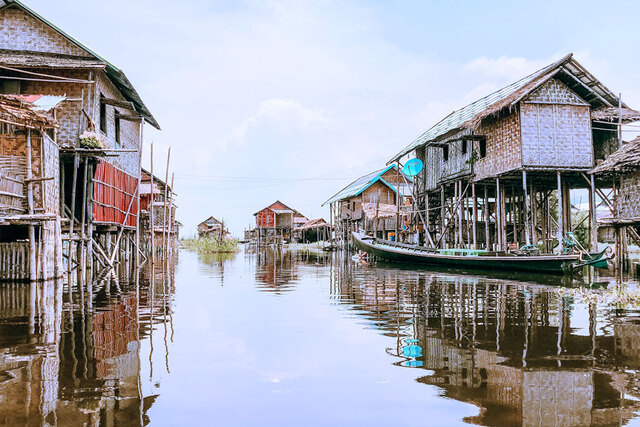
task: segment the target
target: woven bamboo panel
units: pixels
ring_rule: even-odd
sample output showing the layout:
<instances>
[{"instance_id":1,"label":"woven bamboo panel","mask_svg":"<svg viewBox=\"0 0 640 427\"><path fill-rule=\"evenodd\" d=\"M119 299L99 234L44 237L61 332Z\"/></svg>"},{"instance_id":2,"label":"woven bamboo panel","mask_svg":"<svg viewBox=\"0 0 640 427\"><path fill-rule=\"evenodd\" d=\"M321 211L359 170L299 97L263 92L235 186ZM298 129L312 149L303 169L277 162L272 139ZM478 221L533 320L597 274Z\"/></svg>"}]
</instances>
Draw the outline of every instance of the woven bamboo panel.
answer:
<instances>
[{"instance_id":1,"label":"woven bamboo panel","mask_svg":"<svg viewBox=\"0 0 640 427\"><path fill-rule=\"evenodd\" d=\"M0 156L0 216L3 216L20 213L26 213L26 199L24 189L24 178L26 170L26 166L24 157L18 156Z\"/></svg>"}]
</instances>

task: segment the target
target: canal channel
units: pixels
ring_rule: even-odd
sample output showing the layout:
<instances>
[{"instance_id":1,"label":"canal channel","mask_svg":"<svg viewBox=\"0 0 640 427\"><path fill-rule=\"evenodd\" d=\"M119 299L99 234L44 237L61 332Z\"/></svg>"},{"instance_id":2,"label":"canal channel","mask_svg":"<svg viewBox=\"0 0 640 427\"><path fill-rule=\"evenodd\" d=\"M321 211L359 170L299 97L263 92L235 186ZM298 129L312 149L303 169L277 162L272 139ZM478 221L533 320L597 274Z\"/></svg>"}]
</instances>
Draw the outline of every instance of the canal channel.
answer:
<instances>
[{"instance_id":1,"label":"canal channel","mask_svg":"<svg viewBox=\"0 0 640 427\"><path fill-rule=\"evenodd\" d=\"M347 254L265 249L257 253L247 248L237 254L205 255L181 250L174 266L157 264L152 275L148 265L137 282L126 283L109 276L87 287L62 283L1 285L0 294L0 425L203 425L240 426L285 425L533 425L624 425L637 423L640 406L640 312L631 306L602 300L616 285L612 279L599 279L598 290L584 290L586 285L559 277L499 275L407 268L392 265L355 263Z\"/></svg>"}]
</instances>

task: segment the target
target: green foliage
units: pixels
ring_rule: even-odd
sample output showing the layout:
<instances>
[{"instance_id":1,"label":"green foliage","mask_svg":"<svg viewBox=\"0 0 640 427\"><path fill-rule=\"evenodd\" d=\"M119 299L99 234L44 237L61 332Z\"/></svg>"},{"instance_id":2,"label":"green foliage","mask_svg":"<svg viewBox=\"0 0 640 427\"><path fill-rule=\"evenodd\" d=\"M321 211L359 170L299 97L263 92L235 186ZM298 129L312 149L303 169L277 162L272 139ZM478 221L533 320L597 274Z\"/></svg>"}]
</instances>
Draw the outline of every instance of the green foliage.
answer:
<instances>
[{"instance_id":1,"label":"green foliage","mask_svg":"<svg viewBox=\"0 0 640 427\"><path fill-rule=\"evenodd\" d=\"M581 211L572 217L572 228L573 234L575 238L584 248L588 248L590 240L589 231L589 224L588 220L589 212L585 211Z\"/></svg>"},{"instance_id":2,"label":"green foliage","mask_svg":"<svg viewBox=\"0 0 640 427\"><path fill-rule=\"evenodd\" d=\"M183 239L182 242L188 250L196 251L204 253L230 253L238 251L238 241L234 239L224 239L221 241L216 237L206 237L202 238L195 238Z\"/></svg>"}]
</instances>

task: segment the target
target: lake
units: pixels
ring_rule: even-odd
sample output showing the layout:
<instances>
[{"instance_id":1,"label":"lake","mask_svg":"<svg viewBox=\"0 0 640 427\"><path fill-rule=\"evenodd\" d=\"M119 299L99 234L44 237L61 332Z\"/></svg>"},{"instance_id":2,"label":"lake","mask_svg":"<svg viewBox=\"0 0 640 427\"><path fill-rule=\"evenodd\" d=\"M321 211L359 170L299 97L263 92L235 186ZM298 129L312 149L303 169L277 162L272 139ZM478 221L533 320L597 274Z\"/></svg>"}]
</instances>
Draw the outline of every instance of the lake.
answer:
<instances>
[{"instance_id":1,"label":"lake","mask_svg":"<svg viewBox=\"0 0 640 427\"><path fill-rule=\"evenodd\" d=\"M640 407L640 310L596 301L581 291L581 280L545 276L425 270L391 265L355 263L348 254L301 251L246 249L237 254L207 255L181 251L173 264L145 268L138 281L108 275L87 287L62 283L0 285L0 425L169 425L263 426L446 425L533 425L548 426L637 424ZM615 287L613 279L600 278L601 286Z\"/></svg>"}]
</instances>

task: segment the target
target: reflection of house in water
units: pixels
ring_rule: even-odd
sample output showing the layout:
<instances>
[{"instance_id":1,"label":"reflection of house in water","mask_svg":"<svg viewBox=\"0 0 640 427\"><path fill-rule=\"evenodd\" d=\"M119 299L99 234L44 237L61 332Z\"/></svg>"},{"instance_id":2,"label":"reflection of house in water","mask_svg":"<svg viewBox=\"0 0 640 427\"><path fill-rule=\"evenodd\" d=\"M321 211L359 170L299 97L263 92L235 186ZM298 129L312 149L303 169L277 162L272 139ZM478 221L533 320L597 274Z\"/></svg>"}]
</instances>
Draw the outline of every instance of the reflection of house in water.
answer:
<instances>
[{"instance_id":1,"label":"reflection of house in water","mask_svg":"<svg viewBox=\"0 0 640 427\"><path fill-rule=\"evenodd\" d=\"M256 283L260 289L268 292L283 293L292 290L298 280L297 264L293 261L295 257L293 252L273 249L268 249L257 252Z\"/></svg>"},{"instance_id":2,"label":"reflection of house in water","mask_svg":"<svg viewBox=\"0 0 640 427\"><path fill-rule=\"evenodd\" d=\"M336 278L341 300L369 319L384 335L397 337L395 346L386 351L394 357L396 365L424 368L418 371L418 381L439 387L445 396L476 405L480 408L479 414L465 421L485 425L617 425L630 419L640 407L636 396L640 396L640 388L635 386L637 374L632 371L640 366L640 325L599 316L597 325L595 306L574 306L571 300L558 294L557 290L530 284L518 284L470 277L436 276L431 273L380 269L377 277L366 282L351 271L339 272ZM589 321L588 328L574 328L571 321L578 322L584 311Z\"/></svg>"},{"instance_id":3,"label":"reflection of house in water","mask_svg":"<svg viewBox=\"0 0 640 427\"><path fill-rule=\"evenodd\" d=\"M94 284L95 294L63 293L62 284L47 282L36 284L6 285L0 288L0 425L128 425L148 422L146 413L156 396L142 397L140 387L139 322L137 312L138 306L136 295L130 288L117 292L111 282Z\"/></svg>"}]
</instances>

